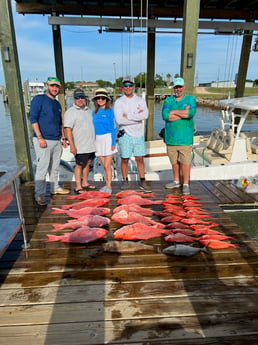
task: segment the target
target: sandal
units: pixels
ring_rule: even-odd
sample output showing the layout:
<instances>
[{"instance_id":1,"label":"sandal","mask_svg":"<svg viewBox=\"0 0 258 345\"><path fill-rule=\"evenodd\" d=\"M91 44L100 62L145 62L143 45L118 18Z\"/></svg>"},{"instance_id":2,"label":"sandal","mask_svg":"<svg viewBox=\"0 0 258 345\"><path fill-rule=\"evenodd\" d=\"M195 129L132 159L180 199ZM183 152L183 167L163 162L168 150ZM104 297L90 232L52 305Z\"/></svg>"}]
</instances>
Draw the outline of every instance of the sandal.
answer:
<instances>
[{"instance_id":1,"label":"sandal","mask_svg":"<svg viewBox=\"0 0 258 345\"><path fill-rule=\"evenodd\" d=\"M103 187L98 191L107 193L112 194L112 189L110 189L105 186Z\"/></svg>"},{"instance_id":2,"label":"sandal","mask_svg":"<svg viewBox=\"0 0 258 345\"><path fill-rule=\"evenodd\" d=\"M83 190L94 190L97 188L93 185L89 185L85 186L82 186Z\"/></svg>"},{"instance_id":3,"label":"sandal","mask_svg":"<svg viewBox=\"0 0 258 345\"><path fill-rule=\"evenodd\" d=\"M76 194L80 194L84 193L84 190L82 189L74 189L74 191Z\"/></svg>"}]
</instances>

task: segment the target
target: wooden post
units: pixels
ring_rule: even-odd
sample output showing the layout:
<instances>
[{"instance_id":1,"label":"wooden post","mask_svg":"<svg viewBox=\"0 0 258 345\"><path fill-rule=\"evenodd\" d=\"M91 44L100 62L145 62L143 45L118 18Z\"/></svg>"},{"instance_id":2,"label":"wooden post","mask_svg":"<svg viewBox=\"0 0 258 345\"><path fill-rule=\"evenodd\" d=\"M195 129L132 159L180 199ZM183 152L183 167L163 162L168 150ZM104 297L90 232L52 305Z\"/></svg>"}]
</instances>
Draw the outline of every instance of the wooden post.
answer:
<instances>
[{"instance_id":1,"label":"wooden post","mask_svg":"<svg viewBox=\"0 0 258 345\"><path fill-rule=\"evenodd\" d=\"M61 85L59 96L58 94L58 99L62 107L62 114L63 116L66 109L65 94L65 90L64 71L63 64L62 45L61 34L59 25L53 25L52 28L53 38L54 52L55 58L56 76L60 79L61 83L62 87Z\"/></svg>"},{"instance_id":2,"label":"wooden post","mask_svg":"<svg viewBox=\"0 0 258 345\"><path fill-rule=\"evenodd\" d=\"M253 31L247 31L244 33L241 51L240 61L239 66L237 78L235 93L235 97L242 97L244 96L245 86L246 79L249 61L251 47L253 35L252 36Z\"/></svg>"},{"instance_id":3,"label":"wooden post","mask_svg":"<svg viewBox=\"0 0 258 345\"><path fill-rule=\"evenodd\" d=\"M12 14L11 1L7 0L0 0L0 41L2 60L9 105L12 124L15 147L16 151L16 157L17 163L26 166L26 170L22 173L21 178L23 182L33 180L33 171L31 161L30 149L28 136L26 115L23 94L20 72L14 27Z\"/></svg>"},{"instance_id":4,"label":"wooden post","mask_svg":"<svg viewBox=\"0 0 258 345\"><path fill-rule=\"evenodd\" d=\"M153 139L154 125L153 126L154 120L154 87L155 65L155 29L152 29L148 28L147 41L147 79L146 83L147 89L147 103L149 111L149 117L147 123L146 140L151 140Z\"/></svg>"},{"instance_id":5,"label":"wooden post","mask_svg":"<svg viewBox=\"0 0 258 345\"><path fill-rule=\"evenodd\" d=\"M196 49L198 32L199 22L200 0L184 0L183 29L182 47L181 58L181 68L180 75L184 78L186 86L186 93L192 94L194 89L195 66L196 60Z\"/></svg>"}]
</instances>

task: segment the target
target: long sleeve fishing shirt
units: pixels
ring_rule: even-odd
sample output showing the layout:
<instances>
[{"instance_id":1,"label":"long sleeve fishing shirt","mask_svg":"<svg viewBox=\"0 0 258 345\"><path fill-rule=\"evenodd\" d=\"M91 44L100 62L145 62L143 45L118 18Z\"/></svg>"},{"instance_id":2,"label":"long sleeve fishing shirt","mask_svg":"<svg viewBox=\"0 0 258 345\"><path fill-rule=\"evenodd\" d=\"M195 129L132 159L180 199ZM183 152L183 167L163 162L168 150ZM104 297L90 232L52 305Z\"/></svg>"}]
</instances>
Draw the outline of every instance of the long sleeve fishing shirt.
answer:
<instances>
[{"instance_id":1,"label":"long sleeve fishing shirt","mask_svg":"<svg viewBox=\"0 0 258 345\"><path fill-rule=\"evenodd\" d=\"M113 109L107 109L99 108L97 113L93 112L93 121L96 135L103 135L109 133L111 133L112 142L111 146L116 146L116 129Z\"/></svg>"},{"instance_id":2,"label":"long sleeve fishing shirt","mask_svg":"<svg viewBox=\"0 0 258 345\"><path fill-rule=\"evenodd\" d=\"M117 99L114 106L115 119L120 129L124 129L126 133L130 136L135 137L140 137L144 136L144 122L148 117L148 109L145 100L141 97L134 94L133 97L130 98L124 95Z\"/></svg>"}]
</instances>

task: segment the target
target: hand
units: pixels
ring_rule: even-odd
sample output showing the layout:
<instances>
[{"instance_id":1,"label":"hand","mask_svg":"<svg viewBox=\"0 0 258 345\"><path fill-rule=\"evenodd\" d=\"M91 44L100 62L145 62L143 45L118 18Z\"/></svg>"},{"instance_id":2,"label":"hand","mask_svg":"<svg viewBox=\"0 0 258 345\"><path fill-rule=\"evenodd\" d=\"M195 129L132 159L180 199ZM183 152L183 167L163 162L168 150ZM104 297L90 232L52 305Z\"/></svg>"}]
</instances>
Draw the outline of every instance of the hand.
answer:
<instances>
[{"instance_id":1,"label":"hand","mask_svg":"<svg viewBox=\"0 0 258 345\"><path fill-rule=\"evenodd\" d=\"M47 143L45 139L44 138L40 138L38 139L39 145L41 148L46 148L47 147Z\"/></svg>"},{"instance_id":2,"label":"hand","mask_svg":"<svg viewBox=\"0 0 258 345\"><path fill-rule=\"evenodd\" d=\"M61 140L61 141L63 148L66 148L70 145L68 139L63 137Z\"/></svg>"},{"instance_id":3,"label":"hand","mask_svg":"<svg viewBox=\"0 0 258 345\"><path fill-rule=\"evenodd\" d=\"M78 154L77 153L77 150L75 145L70 145L70 152L74 155Z\"/></svg>"}]
</instances>

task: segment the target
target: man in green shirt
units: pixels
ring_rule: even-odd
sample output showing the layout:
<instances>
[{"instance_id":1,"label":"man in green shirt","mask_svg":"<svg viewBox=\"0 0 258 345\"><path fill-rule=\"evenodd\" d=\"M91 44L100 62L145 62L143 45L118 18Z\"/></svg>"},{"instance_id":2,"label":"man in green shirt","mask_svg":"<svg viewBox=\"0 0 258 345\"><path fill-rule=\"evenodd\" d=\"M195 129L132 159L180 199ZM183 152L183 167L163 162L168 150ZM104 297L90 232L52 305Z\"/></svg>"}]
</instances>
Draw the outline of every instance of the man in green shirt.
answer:
<instances>
[{"instance_id":1,"label":"man in green shirt","mask_svg":"<svg viewBox=\"0 0 258 345\"><path fill-rule=\"evenodd\" d=\"M185 95L185 86L184 79L180 77L174 78L173 83L174 95L166 98L163 105L162 112L162 117L165 122L164 141L167 146L167 151L172 167L174 182L166 184L166 188L171 189L180 187L180 169L182 173L183 183L183 194L190 194L190 189L189 187L193 140L194 134L194 117L196 113L196 101L194 97L190 95Z\"/></svg>"}]
</instances>

